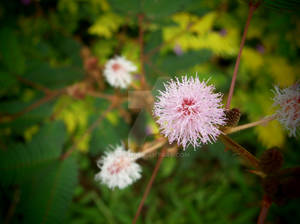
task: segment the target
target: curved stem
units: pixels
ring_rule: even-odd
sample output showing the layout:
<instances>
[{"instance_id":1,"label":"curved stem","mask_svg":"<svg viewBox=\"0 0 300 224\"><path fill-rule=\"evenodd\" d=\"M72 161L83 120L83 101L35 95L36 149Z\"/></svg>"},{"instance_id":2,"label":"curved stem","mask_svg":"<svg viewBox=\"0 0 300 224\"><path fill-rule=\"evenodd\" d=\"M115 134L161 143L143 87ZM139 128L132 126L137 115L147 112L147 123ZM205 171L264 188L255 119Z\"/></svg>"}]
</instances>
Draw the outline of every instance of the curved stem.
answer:
<instances>
[{"instance_id":1,"label":"curved stem","mask_svg":"<svg viewBox=\"0 0 300 224\"><path fill-rule=\"evenodd\" d=\"M262 119L258 121L253 122L246 124L234 127L226 129L224 132L227 134L229 134L243 130L260 125L264 125L273 120L276 119L276 114L273 114L273 115L265 117Z\"/></svg>"},{"instance_id":2,"label":"curved stem","mask_svg":"<svg viewBox=\"0 0 300 224\"><path fill-rule=\"evenodd\" d=\"M143 207L145 201L150 191L155 178L158 172L160 166L162 162L166 152L166 148L163 148L157 161L153 172L151 177L148 183L144 193L141 201L138 208L134 218L132 224L134 224L136 223L139 216Z\"/></svg>"},{"instance_id":3,"label":"curved stem","mask_svg":"<svg viewBox=\"0 0 300 224\"><path fill-rule=\"evenodd\" d=\"M253 13L257 7L259 5L255 5L252 3L250 3L249 11L248 12L248 17L245 26L242 38L238 55L236 61L235 65L232 79L230 88L226 105L226 109L229 109L234 90L235 84L239 66L243 48L244 46L247 33L249 26Z\"/></svg>"}]
</instances>

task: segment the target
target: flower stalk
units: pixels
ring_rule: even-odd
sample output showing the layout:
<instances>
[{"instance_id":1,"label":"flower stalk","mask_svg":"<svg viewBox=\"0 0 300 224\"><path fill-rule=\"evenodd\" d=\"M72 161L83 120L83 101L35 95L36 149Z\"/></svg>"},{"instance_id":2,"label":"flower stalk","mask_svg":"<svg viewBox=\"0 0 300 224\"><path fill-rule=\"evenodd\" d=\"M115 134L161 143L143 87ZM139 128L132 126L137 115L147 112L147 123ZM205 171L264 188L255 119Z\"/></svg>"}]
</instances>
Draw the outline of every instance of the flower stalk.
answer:
<instances>
[{"instance_id":1,"label":"flower stalk","mask_svg":"<svg viewBox=\"0 0 300 224\"><path fill-rule=\"evenodd\" d=\"M235 133L236 132L250 128L260 125L265 125L269 122L275 119L276 119L276 114L273 114L273 115L265 117L262 119L258 121L253 122L246 124L234 127L229 128L224 131L227 134Z\"/></svg>"},{"instance_id":2,"label":"flower stalk","mask_svg":"<svg viewBox=\"0 0 300 224\"><path fill-rule=\"evenodd\" d=\"M137 221L139 217L143 207L145 201L152 187L154 181L159 169L164 157L165 157L166 152L166 148L163 148L160 153L159 157L157 161L151 177L148 183L142 198L136 213L134 218L132 224L135 224Z\"/></svg>"},{"instance_id":3,"label":"flower stalk","mask_svg":"<svg viewBox=\"0 0 300 224\"><path fill-rule=\"evenodd\" d=\"M231 83L228 97L226 105L226 109L229 109L230 107L231 102L235 86L237 75L241 58L242 53L246 38L249 26L254 12L257 8L258 7L260 2L258 2L255 4L251 1L249 5L248 17L246 22L242 38L238 55L236 61L235 65L232 79Z\"/></svg>"}]
</instances>

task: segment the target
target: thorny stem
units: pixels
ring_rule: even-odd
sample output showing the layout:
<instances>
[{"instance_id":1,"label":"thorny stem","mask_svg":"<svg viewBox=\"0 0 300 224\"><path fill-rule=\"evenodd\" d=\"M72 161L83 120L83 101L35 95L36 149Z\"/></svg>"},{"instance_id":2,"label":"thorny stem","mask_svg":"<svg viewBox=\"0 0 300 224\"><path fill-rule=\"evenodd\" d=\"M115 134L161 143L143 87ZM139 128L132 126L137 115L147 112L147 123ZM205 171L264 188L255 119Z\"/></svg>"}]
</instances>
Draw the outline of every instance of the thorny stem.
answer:
<instances>
[{"instance_id":1,"label":"thorny stem","mask_svg":"<svg viewBox=\"0 0 300 224\"><path fill-rule=\"evenodd\" d=\"M270 198L269 197L265 195L262 202L262 205L259 217L257 223L258 224L264 224L266 218L270 207L272 203Z\"/></svg>"},{"instance_id":2,"label":"thorny stem","mask_svg":"<svg viewBox=\"0 0 300 224\"><path fill-rule=\"evenodd\" d=\"M256 8L258 7L259 3L259 2L256 4L252 4L254 3L250 2L248 16L245 26L242 38L238 55L236 61L235 65L232 79L229 92L227 101L226 105L226 109L229 109L234 90L235 84L239 66L243 48L244 46L247 33L252 16Z\"/></svg>"},{"instance_id":3,"label":"thorny stem","mask_svg":"<svg viewBox=\"0 0 300 224\"><path fill-rule=\"evenodd\" d=\"M160 153L159 157L157 161L151 177L148 183L144 193L141 201L138 208L134 218L132 224L135 224L137 221L143 207L145 201L150 191L153 184L155 178L158 172L160 166L162 162L166 152L166 148L163 148Z\"/></svg>"},{"instance_id":4,"label":"thorny stem","mask_svg":"<svg viewBox=\"0 0 300 224\"><path fill-rule=\"evenodd\" d=\"M108 113L115 107L111 104L109 108L104 111L98 118L85 132L64 154L61 155L60 159L63 160L69 157L77 147L79 143L80 142L98 126L102 121L107 114Z\"/></svg>"},{"instance_id":5,"label":"thorny stem","mask_svg":"<svg viewBox=\"0 0 300 224\"><path fill-rule=\"evenodd\" d=\"M265 117L262 119L258 121L253 122L246 124L234 127L226 129L225 132L227 134L229 134L243 130L260 125L264 125L273 120L276 119L276 114L273 114L273 115Z\"/></svg>"},{"instance_id":6,"label":"thorny stem","mask_svg":"<svg viewBox=\"0 0 300 224\"><path fill-rule=\"evenodd\" d=\"M143 25L144 20L144 16L143 14L139 14L138 16L139 32L139 37L140 53L140 57L141 75L141 84L142 88L145 88L147 86L146 81L145 66L144 43L144 29Z\"/></svg>"},{"instance_id":7,"label":"thorny stem","mask_svg":"<svg viewBox=\"0 0 300 224\"><path fill-rule=\"evenodd\" d=\"M242 157L246 162L254 168L259 170L259 162L257 158L253 155L246 149L237 143L229 137L225 135L221 134L220 137L220 139L228 149L230 149L235 153Z\"/></svg>"}]
</instances>

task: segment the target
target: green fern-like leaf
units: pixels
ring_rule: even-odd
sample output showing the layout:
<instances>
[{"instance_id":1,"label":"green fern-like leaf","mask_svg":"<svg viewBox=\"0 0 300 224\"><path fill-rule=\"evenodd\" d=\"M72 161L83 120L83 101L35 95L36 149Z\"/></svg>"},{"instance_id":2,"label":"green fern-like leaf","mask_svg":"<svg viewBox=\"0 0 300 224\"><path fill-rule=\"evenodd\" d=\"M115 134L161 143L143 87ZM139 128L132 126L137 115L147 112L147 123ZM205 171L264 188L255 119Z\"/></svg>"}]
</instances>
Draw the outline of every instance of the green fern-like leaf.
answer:
<instances>
[{"instance_id":1,"label":"green fern-like leaf","mask_svg":"<svg viewBox=\"0 0 300 224\"><path fill-rule=\"evenodd\" d=\"M50 163L54 161L60 156L63 144L65 139L66 133L65 128L62 122L53 122L53 123L46 125L35 135L30 143L26 144L18 144L13 146L5 151L0 151L0 166L1 182L4 185L9 185L15 183L19 183L42 168L47 167Z\"/></svg>"},{"instance_id":2,"label":"green fern-like leaf","mask_svg":"<svg viewBox=\"0 0 300 224\"><path fill-rule=\"evenodd\" d=\"M63 161L58 160L52 163L48 168L31 179L24 182L21 186L21 195L20 202L17 213L22 215L24 219L23 223L57 224L65 222L67 211L71 202L74 190L77 184L78 167L75 159L71 157Z\"/></svg>"},{"instance_id":3,"label":"green fern-like leaf","mask_svg":"<svg viewBox=\"0 0 300 224\"><path fill-rule=\"evenodd\" d=\"M262 4L267 7L273 9L277 10L281 10L293 12L299 11L300 7L300 1L298 0L266 0L262 1Z\"/></svg>"}]
</instances>

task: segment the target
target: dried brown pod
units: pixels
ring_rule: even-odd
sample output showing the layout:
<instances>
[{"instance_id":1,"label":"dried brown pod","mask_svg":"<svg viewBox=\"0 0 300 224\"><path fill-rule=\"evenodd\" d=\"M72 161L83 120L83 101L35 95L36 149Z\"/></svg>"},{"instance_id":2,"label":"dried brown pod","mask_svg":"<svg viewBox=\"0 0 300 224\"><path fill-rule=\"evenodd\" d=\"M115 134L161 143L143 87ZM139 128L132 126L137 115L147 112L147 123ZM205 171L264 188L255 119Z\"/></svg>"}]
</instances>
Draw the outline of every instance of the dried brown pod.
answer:
<instances>
[{"instance_id":1,"label":"dried brown pod","mask_svg":"<svg viewBox=\"0 0 300 224\"><path fill-rule=\"evenodd\" d=\"M227 110L225 110L226 123L225 127L232 127L237 126L238 123L240 119L241 115L241 113L239 109L235 108Z\"/></svg>"}]
</instances>

